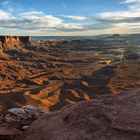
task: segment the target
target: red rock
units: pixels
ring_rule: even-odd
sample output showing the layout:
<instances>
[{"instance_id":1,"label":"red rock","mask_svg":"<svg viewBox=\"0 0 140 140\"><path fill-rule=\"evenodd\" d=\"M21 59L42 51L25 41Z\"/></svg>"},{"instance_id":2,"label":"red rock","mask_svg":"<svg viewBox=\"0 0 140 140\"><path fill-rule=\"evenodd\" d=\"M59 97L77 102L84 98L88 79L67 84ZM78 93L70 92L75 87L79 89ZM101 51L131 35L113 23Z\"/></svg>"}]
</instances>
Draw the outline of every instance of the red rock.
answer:
<instances>
[{"instance_id":1,"label":"red rock","mask_svg":"<svg viewBox=\"0 0 140 140\"><path fill-rule=\"evenodd\" d=\"M17 43L18 41L19 45L21 43L26 43L30 41L31 41L31 37L27 36L0 36L0 40L2 43L11 44L16 42Z\"/></svg>"},{"instance_id":2,"label":"red rock","mask_svg":"<svg viewBox=\"0 0 140 140\"><path fill-rule=\"evenodd\" d=\"M67 106L60 110L47 115L34 122L24 135L20 140L139 140L140 138L140 90L136 90L127 94L111 95L103 96L95 100L81 102L71 106Z\"/></svg>"},{"instance_id":3,"label":"red rock","mask_svg":"<svg viewBox=\"0 0 140 140\"><path fill-rule=\"evenodd\" d=\"M20 132L22 131L18 131L20 130L14 128L10 128L0 127L0 140L13 140L22 133Z\"/></svg>"}]
</instances>

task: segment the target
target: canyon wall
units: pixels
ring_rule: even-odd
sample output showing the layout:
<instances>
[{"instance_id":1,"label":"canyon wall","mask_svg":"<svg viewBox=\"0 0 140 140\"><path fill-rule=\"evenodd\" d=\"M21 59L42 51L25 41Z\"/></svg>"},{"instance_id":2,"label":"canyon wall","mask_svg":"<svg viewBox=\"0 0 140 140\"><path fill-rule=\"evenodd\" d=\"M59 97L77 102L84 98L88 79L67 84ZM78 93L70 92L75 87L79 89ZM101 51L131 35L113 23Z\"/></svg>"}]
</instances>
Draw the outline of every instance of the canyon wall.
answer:
<instances>
[{"instance_id":1,"label":"canyon wall","mask_svg":"<svg viewBox=\"0 0 140 140\"><path fill-rule=\"evenodd\" d=\"M29 36L0 36L0 42L1 46L0 44L1 48L5 48L5 47L9 46L13 47L18 46L22 44L25 44L31 41L31 37Z\"/></svg>"}]
</instances>

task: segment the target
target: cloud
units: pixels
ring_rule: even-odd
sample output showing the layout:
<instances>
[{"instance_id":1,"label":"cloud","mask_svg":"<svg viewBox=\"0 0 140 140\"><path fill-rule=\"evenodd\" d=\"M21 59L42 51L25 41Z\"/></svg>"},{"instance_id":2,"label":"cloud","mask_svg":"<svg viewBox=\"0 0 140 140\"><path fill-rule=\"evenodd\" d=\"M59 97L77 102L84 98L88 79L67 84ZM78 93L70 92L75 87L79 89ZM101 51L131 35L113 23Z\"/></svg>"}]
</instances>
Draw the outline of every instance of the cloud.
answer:
<instances>
[{"instance_id":1,"label":"cloud","mask_svg":"<svg viewBox=\"0 0 140 140\"><path fill-rule=\"evenodd\" d=\"M138 17L139 19L140 15L140 9L135 9L126 11L112 12L105 12L98 15L103 19L110 20L110 19L117 20L121 20L131 18L137 18Z\"/></svg>"},{"instance_id":2,"label":"cloud","mask_svg":"<svg viewBox=\"0 0 140 140\"><path fill-rule=\"evenodd\" d=\"M25 32L32 32L30 33L36 32L40 33L49 32L70 32L83 31L90 30L91 26L91 25L84 24L79 22L78 21L85 20L86 18L87 17L76 15L68 15L58 16L47 14L41 11L33 10L28 10L24 12L24 9L22 12L22 10L15 9L14 11L9 9L12 9L13 5L16 7L20 6L20 5L13 3L9 0L5 1L4 1L0 4L2 8L1 10L0 8L0 29L7 30L16 30L16 32L24 31ZM73 23L72 20L77 20L77 22L78 23ZM65 7L66 9L66 5L61 5ZM18 10L19 12L13 12L16 10L16 11ZM65 19L67 18L68 20Z\"/></svg>"},{"instance_id":3,"label":"cloud","mask_svg":"<svg viewBox=\"0 0 140 140\"><path fill-rule=\"evenodd\" d=\"M140 0L125 0L120 3L122 4L126 4L129 9L131 10L140 9Z\"/></svg>"},{"instance_id":4,"label":"cloud","mask_svg":"<svg viewBox=\"0 0 140 140\"><path fill-rule=\"evenodd\" d=\"M89 30L90 26L86 24L84 25L85 24L80 24L68 23L64 23L60 26L56 27L56 30L66 32L70 32L83 31Z\"/></svg>"},{"instance_id":5,"label":"cloud","mask_svg":"<svg viewBox=\"0 0 140 140\"><path fill-rule=\"evenodd\" d=\"M4 7L2 8L9 12L12 12L14 10L11 6L11 2L9 1L3 1L5 2L1 2L1 6Z\"/></svg>"},{"instance_id":6,"label":"cloud","mask_svg":"<svg viewBox=\"0 0 140 140\"><path fill-rule=\"evenodd\" d=\"M23 23L26 22L26 26L28 24L32 24L33 26L37 26L41 28L42 27L54 27L61 24L63 21L61 18L56 17L52 15L47 15L44 13L40 11L28 11L30 12L23 13L18 16Z\"/></svg>"},{"instance_id":7,"label":"cloud","mask_svg":"<svg viewBox=\"0 0 140 140\"><path fill-rule=\"evenodd\" d=\"M0 10L0 19L1 19L0 23L0 27L7 28L23 29L30 30L38 29L43 28L52 28L59 25L63 22L63 20L59 18L52 15L47 15L42 12L38 11L31 11L19 14L15 16L13 16L9 13L3 12L5 11ZM6 24L3 23L7 22L6 23Z\"/></svg>"},{"instance_id":8,"label":"cloud","mask_svg":"<svg viewBox=\"0 0 140 140\"><path fill-rule=\"evenodd\" d=\"M63 17L74 20L84 20L88 18L84 16L80 16L68 15L64 15L61 17Z\"/></svg>"},{"instance_id":9,"label":"cloud","mask_svg":"<svg viewBox=\"0 0 140 140\"><path fill-rule=\"evenodd\" d=\"M117 30L119 32L124 31L124 30L129 32L133 32L137 30L137 32L140 28L140 0L126 0L122 2L121 3L121 4L125 4L127 6L127 10L113 11L104 12L99 14L98 15L98 20L97 18L98 22L102 25L100 26L108 25L110 26L106 26L106 29L112 29L116 31Z\"/></svg>"},{"instance_id":10,"label":"cloud","mask_svg":"<svg viewBox=\"0 0 140 140\"><path fill-rule=\"evenodd\" d=\"M12 18L11 14L0 9L0 20L7 20Z\"/></svg>"},{"instance_id":11,"label":"cloud","mask_svg":"<svg viewBox=\"0 0 140 140\"><path fill-rule=\"evenodd\" d=\"M78 24L74 23L66 23L63 19L52 15L48 15L40 11L30 11L18 14L19 15L13 16L9 13L7 13L1 10L0 13L0 27L3 28L11 29L26 30L26 31L28 30L32 31L35 30L42 31L40 30L49 31L61 31L65 32L76 31L81 31L89 29L89 27L88 25L84 25L79 23ZM70 18L79 19L83 19L83 17L72 17Z\"/></svg>"},{"instance_id":12,"label":"cloud","mask_svg":"<svg viewBox=\"0 0 140 140\"><path fill-rule=\"evenodd\" d=\"M26 9L26 12L24 11L15 12L11 10L6 10L10 8L9 3L10 2L6 1L3 3L3 9L0 9L0 28L4 30L5 31L6 30L10 32L12 30L17 30L15 31L21 33L25 32L33 34L45 34L52 33L56 34L60 33L67 34L71 34L73 33L74 35L79 33L81 35L85 33L96 33L94 32L102 33L106 32L107 33L111 32L109 33L118 32L116 33L125 32L138 32L140 28L140 0L124 0L121 4L127 5L127 9L125 10L110 11L106 12L98 13L97 16L93 17L88 17L80 15L53 15L45 13L41 11L33 10Z\"/></svg>"},{"instance_id":13,"label":"cloud","mask_svg":"<svg viewBox=\"0 0 140 140\"><path fill-rule=\"evenodd\" d=\"M140 0L126 0L122 2L120 3L140 3Z\"/></svg>"}]
</instances>

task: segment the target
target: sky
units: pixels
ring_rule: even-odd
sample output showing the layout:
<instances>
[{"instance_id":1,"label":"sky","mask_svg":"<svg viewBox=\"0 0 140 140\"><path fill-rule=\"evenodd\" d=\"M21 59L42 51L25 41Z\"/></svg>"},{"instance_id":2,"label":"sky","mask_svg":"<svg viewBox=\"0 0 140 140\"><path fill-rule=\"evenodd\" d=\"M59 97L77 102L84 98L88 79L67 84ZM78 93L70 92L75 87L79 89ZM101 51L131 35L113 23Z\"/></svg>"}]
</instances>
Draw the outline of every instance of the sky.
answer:
<instances>
[{"instance_id":1,"label":"sky","mask_svg":"<svg viewBox=\"0 0 140 140\"><path fill-rule=\"evenodd\" d=\"M0 35L17 35L52 36L91 36L103 34L123 34L140 33L140 0L0 0Z\"/></svg>"}]
</instances>

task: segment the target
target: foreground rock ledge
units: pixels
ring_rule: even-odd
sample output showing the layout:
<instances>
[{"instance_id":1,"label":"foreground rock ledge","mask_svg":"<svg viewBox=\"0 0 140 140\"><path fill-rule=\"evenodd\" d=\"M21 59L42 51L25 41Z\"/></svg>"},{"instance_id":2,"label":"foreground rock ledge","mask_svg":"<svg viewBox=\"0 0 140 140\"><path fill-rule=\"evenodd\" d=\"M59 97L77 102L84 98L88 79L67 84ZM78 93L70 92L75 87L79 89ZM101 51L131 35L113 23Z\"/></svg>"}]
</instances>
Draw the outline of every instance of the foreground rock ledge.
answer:
<instances>
[{"instance_id":1,"label":"foreground rock ledge","mask_svg":"<svg viewBox=\"0 0 140 140\"><path fill-rule=\"evenodd\" d=\"M29 129L25 132L24 136L20 137L19 140L140 140L140 89L127 93L116 95L111 95L100 97L98 99L90 101L86 101L75 104L77 105L68 106L64 108L59 111L48 114L42 117L38 120L33 123Z\"/></svg>"}]
</instances>

